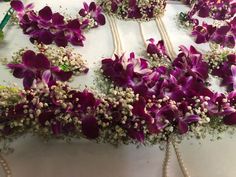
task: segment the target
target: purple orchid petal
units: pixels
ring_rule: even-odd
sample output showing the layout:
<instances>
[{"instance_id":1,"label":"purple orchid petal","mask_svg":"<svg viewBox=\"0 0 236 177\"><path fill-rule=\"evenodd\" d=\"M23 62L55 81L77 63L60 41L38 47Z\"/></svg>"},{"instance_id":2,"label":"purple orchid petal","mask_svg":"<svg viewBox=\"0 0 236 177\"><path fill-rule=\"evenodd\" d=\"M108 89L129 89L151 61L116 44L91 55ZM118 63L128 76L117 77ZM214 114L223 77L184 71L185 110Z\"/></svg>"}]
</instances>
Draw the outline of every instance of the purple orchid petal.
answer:
<instances>
[{"instance_id":1,"label":"purple orchid petal","mask_svg":"<svg viewBox=\"0 0 236 177\"><path fill-rule=\"evenodd\" d=\"M80 16L85 17L87 15L87 11L85 9L81 9L79 12Z\"/></svg>"},{"instance_id":2,"label":"purple orchid petal","mask_svg":"<svg viewBox=\"0 0 236 177\"><path fill-rule=\"evenodd\" d=\"M58 136L62 131L62 126L61 122L57 121L56 121L52 123L51 126L52 131L54 135Z\"/></svg>"},{"instance_id":3,"label":"purple orchid petal","mask_svg":"<svg viewBox=\"0 0 236 177\"><path fill-rule=\"evenodd\" d=\"M45 111L47 112L43 112L39 115L38 120L40 124L44 126L47 120L48 121L52 120L56 117L55 116L54 112L50 111Z\"/></svg>"},{"instance_id":4,"label":"purple orchid petal","mask_svg":"<svg viewBox=\"0 0 236 177\"><path fill-rule=\"evenodd\" d=\"M50 7L49 6L45 6L44 8L39 11L39 15L43 20L48 21L52 19L52 11Z\"/></svg>"},{"instance_id":5,"label":"purple orchid petal","mask_svg":"<svg viewBox=\"0 0 236 177\"><path fill-rule=\"evenodd\" d=\"M13 75L14 77L22 79L24 76L24 74L25 70L26 70L24 65L20 64L8 64L7 67L13 70Z\"/></svg>"},{"instance_id":6,"label":"purple orchid petal","mask_svg":"<svg viewBox=\"0 0 236 177\"><path fill-rule=\"evenodd\" d=\"M141 116L145 115L145 111L144 111L146 104L146 103L145 99L141 97L139 100L133 103L133 107L132 112L134 115Z\"/></svg>"},{"instance_id":7,"label":"purple orchid petal","mask_svg":"<svg viewBox=\"0 0 236 177\"><path fill-rule=\"evenodd\" d=\"M24 65L27 67L31 68L34 67L34 63L36 55L34 51L30 50L27 50L22 56L22 60Z\"/></svg>"},{"instance_id":8,"label":"purple orchid petal","mask_svg":"<svg viewBox=\"0 0 236 177\"><path fill-rule=\"evenodd\" d=\"M226 26L222 26L216 30L216 34L217 33L221 35L226 35L229 30L230 30L230 26L228 25Z\"/></svg>"},{"instance_id":9,"label":"purple orchid petal","mask_svg":"<svg viewBox=\"0 0 236 177\"><path fill-rule=\"evenodd\" d=\"M235 125L236 123L236 112L233 113L224 117L223 122L224 120L224 124L229 125Z\"/></svg>"},{"instance_id":10,"label":"purple orchid petal","mask_svg":"<svg viewBox=\"0 0 236 177\"><path fill-rule=\"evenodd\" d=\"M62 70L61 71L59 67L52 67L51 69L52 73L56 80L59 80L64 82L69 80L72 76L73 72L71 71L66 72Z\"/></svg>"},{"instance_id":11,"label":"purple orchid petal","mask_svg":"<svg viewBox=\"0 0 236 177\"><path fill-rule=\"evenodd\" d=\"M198 16L204 18L208 17L210 12L210 11L209 7L205 6L203 8L202 6L198 13Z\"/></svg>"},{"instance_id":12,"label":"purple orchid petal","mask_svg":"<svg viewBox=\"0 0 236 177\"><path fill-rule=\"evenodd\" d=\"M96 118L92 116L88 116L82 119L82 131L85 136L90 139L96 139L99 135L99 127L96 119L94 119Z\"/></svg>"},{"instance_id":13,"label":"purple orchid petal","mask_svg":"<svg viewBox=\"0 0 236 177\"><path fill-rule=\"evenodd\" d=\"M34 64L33 66L38 69L49 69L50 67L50 63L48 59L44 54L40 53L36 55L35 59L33 64Z\"/></svg>"},{"instance_id":14,"label":"purple orchid petal","mask_svg":"<svg viewBox=\"0 0 236 177\"><path fill-rule=\"evenodd\" d=\"M105 16L103 14L99 14L97 17L97 22L101 25L105 25L106 21Z\"/></svg>"},{"instance_id":15,"label":"purple orchid petal","mask_svg":"<svg viewBox=\"0 0 236 177\"><path fill-rule=\"evenodd\" d=\"M95 11L96 10L96 6L95 2L91 2L89 6L89 11Z\"/></svg>"},{"instance_id":16,"label":"purple orchid petal","mask_svg":"<svg viewBox=\"0 0 236 177\"><path fill-rule=\"evenodd\" d=\"M52 44L54 36L50 31L46 30L41 30L43 31L40 31L39 35L39 39L42 43L47 45Z\"/></svg>"},{"instance_id":17,"label":"purple orchid petal","mask_svg":"<svg viewBox=\"0 0 236 177\"><path fill-rule=\"evenodd\" d=\"M42 76L42 80L47 84L48 84L50 80L52 75L50 70L47 70L43 72Z\"/></svg>"},{"instance_id":18,"label":"purple orchid petal","mask_svg":"<svg viewBox=\"0 0 236 177\"><path fill-rule=\"evenodd\" d=\"M201 118L197 115L189 115L191 116L187 116L184 121L185 122L188 124L195 123L193 122L198 122L200 119Z\"/></svg>"},{"instance_id":19,"label":"purple orchid petal","mask_svg":"<svg viewBox=\"0 0 236 177\"><path fill-rule=\"evenodd\" d=\"M111 6L111 10L113 13L117 11L118 7L117 3L113 1L112 0Z\"/></svg>"},{"instance_id":20,"label":"purple orchid petal","mask_svg":"<svg viewBox=\"0 0 236 177\"><path fill-rule=\"evenodd\" d=\"M236 47L235 46L235 37L232 35L228 35L230 36L226 36L225 43L224 45L227 47L232 48Z\"/></svg>"},{"instance_id":21,"label":"purple orchid petal","mask_svg":"<svg viewBox=\"0 0 236 177\"><path fill-rule=\"evenodd\" d=\"M14 10L19 12L24 10L24 6L22 2L18 0L12 0L10 4L11 6Z\"/></svg>"},{"instance_id":22,"label":"purple orchid petal","mask_svg":"<svg viewBox=\"0 0 236 177\"><path fill-rule=\"evenodd\" d=\"M189 129L187 123L183 122L185 121L179 120L178 123L178 130L180 134L186 134L184 133L188 132Z\"/></svg>"},{"instance_id":23,"label":"purple orchid petal","mask_svg":"<svg viewBox=\"0 0 236 177\"><path fill-rule=\"evenodd\" d=\"M57 46L62 47L66 47L68 43L68 41L66 37L64 32L62 31L58 33L55 35L55 36L54 40Z\"/></svg>"},{"instance_id":24,"label":"purple orchid petal","mask_svg":"<svg viewBox=\"0 0 236 177\"><path fill-rule=\"evenodd\" d=\"M52 23L55 25L62 25L66 22L64 20L64 16L63 16L59 13L54 13L52 16Z\"/></svg>"},{"instance_id":25,"label":"purple orchid petal","mask_svg":"<svg viewBox=\"0 0 236 177\"><path fill-rule=\"evenodd\" d=\"M87 90L86 89L82 92L79 92L78 94L79 102L77 102L81 105L81 109L84 110L86 110L88 106L89 107L95 107L97 103L96 99L95 99L94 95Z\"/></svg>"},{"instance_id":26,"label":"purple orchid petal","mask_svg":"<svg viewBox=\"0 0 236 177\"><path fill-rule=\"evenodd\" d=\"M80 23L78 19L73 19L75 20L70 20L72 21L68 22L67 27L70 29L75 30L80 29Z\"/></svg>"},{"instance_id":27,"label":"purple orchid petal","mask_svg":"<svg viewBox=\"0 0 236 177\"><path fill-rule=\"evenodd\" d=\"M139 142L143 142L145 138L145 136L143 132L142 131L138 131L133 129L131 129L128 131L128 135L133 139L137 140Z\"/></svg>"},{"instance_id":28,"label":"purple orchid petal","mask_svg":"<svg viewBox=\"0 0 236 177\"><path fill-rule=\"evenodd\" d=\"M25 89L30 89L33 84L33 82L35 78L35 76L33 72L28 70L27 71L26 70L24 74L23 85Z\"/></svg>"},{"instance_id":29,"label":"purple orchid petal","mask_svg":"<svg viewBox=\"0 0 236 177\"><path fill-rule=\"evenodd\" d=\"M231 67L232 77L233 87L235 91L236 89L236 65L232 65Z\"/></svg>"}]
</instances>

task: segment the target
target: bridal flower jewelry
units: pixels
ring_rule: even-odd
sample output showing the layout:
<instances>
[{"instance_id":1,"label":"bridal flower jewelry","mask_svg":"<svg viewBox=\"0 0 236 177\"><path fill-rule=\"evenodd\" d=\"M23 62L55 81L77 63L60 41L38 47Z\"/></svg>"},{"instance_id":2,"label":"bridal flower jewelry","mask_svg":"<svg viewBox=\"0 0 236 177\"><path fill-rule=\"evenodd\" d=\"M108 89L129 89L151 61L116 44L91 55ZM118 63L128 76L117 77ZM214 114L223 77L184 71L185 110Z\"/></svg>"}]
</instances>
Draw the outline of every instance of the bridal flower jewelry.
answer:
<instances>
[{"instance_id":1,"label":"bridal flower jewelry","mask_svg":"<svg viewBox=\"0 0 236 177\"><path fill-rule=\"evenodd\" d=\"M58 46L66 47L69 43L78 46L83 46L85 39L84 32L88 30L105 24L105 18L101 11L101 7L92 2L90 4L84 3L84 8L80 9L77 17L73 19L66 19L63 15L58 12L53 13L49 6L46 6L39 11L38 13L33 10L33 4L24 5L21 1L17 0L13 0L11 3L12 8L16 11L18 20L19 20L19 24L25 34L30 36L30 41L40 43L47 45L54 43Z\"/></svg>"},{"instance_id":2,"label":"bridal flower jewelry","mask_svg":"<svg viewBox=\"0 0 236 177\"><path fill-rule=\"evenodd\" d=\"M101 89L102 93L95 92L87 89L80 91L72 88L63 82L67 80L72 75L58 69L55 70L45 55L28 50L23 52L22 59L22 63L8 65L13 71L14 76L20 78L24 78L25 90L5 88L1 88L1 95L5 101L1 104L2 110L1 114L3 118L1 136L8 138L21 133L34 132L44 137L58 137L56 138L82 137L90 139L95 139L99 142L107 142L115 145L132 143L141 144L154 144L166 141L171 134L181 135L191 131L197 136L204 132L198 132L203 127L207 127L216 126L220 128L222 123L224 124L231 125L236 123L235 110L235 101L236 97L235 90L235 53L232 52L225 54L224 63L213 64L210 55L221 58L222 55L217 55L213 52L206 57L193 47L187 48L181 45L179 54L176 58L169 66L163 66L153 67L147 59L135 57L134 52L127 57L125 54L121 56L115 55L115 59L107 58L102 60L101 71L102 75L99 80L103 83ZM228 94L214 92L210 89L208 80L209 74L222 78L222 84L227 80ZM162 41L159 41L157 46L151 39L152 47L148 46L148 51L153 54L160 53L168 58ZM28 73L31 73L31 78L28 78ZM41 65L42 61L47 64Z\"/></svg>"}]
</instances>

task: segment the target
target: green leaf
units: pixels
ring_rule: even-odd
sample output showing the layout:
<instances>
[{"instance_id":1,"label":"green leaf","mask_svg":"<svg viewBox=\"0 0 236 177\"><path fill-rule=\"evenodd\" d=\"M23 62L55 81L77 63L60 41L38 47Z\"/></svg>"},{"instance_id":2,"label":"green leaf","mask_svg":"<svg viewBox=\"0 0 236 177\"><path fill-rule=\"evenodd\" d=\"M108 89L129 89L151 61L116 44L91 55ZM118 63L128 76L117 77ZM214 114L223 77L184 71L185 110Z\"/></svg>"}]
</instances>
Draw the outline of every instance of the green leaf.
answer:
<instances>
[{"instance_id":1,"label":"green leaf","mask_svg":"<svg viewBox=\"0 0 236 177\"><path fill-rule=\"evenodd\" d=\"M64 71L68 71L69 70L69 66L65 64L61 65L60 68Z\"/></svg>"}]
</instances>

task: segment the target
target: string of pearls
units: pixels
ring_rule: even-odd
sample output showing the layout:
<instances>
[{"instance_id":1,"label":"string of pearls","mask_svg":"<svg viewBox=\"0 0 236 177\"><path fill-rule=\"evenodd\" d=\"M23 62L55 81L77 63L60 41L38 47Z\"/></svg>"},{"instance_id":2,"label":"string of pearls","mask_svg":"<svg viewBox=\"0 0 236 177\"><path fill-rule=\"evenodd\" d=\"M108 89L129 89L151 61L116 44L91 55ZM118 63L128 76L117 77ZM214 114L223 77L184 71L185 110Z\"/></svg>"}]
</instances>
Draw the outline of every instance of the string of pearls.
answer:
<instances>
[{"instance_id":1,"label":"string of pearls","mask_svg":"<svg viewBox=\"0 0 236 177\"><path fill-rule=\"evenodd\" d=\"M175 154L176 154L177 160L180 167L182 173L184 177L192 177L189 174L189 173L185 165L181 154L177 143L176 142L174 138L169 138L167 141L166 145L165 156L163 161L162 176L163 177L169 177L168 174L168 169L171 157L171 144L173 145Z\"/></svg>"},{"instance_id":2,"label":"string of pearls","mask_svg":"<svg viewBox=\"0 0 236 177\"><path fill-rule=\"evenodd\" d=\"M181 153L180 153L178 145L175 141L176 140L172 140L172 144L174 148L175 153L180 167L182 173L184 177L190 177L189 173L185 165L184 164L184 163Z\"/></svg>"},{"instance_id":3,"label":"string of pearls","mask_svg":"<svg viewBox=\"0 0 236 177\"><path fill-rule=\"evenodd\" d=\"M107 17L107 18L109 22L109 24L113 38L114 49L113 54L116 53L114 54L122 55L123 51L122 43L121 40L117 26L114 17L108 16Z\"/></svg>"},{"instance_id":4,"label":"string of pearls","mask_svg":"<svg viewBox=\"0 0 236 177\"><path fill-rule=\"evenodd\" d=\"M169 35L168 35L164 24L161 18L157 18L155 19L156 25L157 27L161 35L161 36L165 43L167 50L168 53L171 58L174 59L176 56L176 54L174 50L173 46L170 40Z\"/></svg>"},{"instance_id":5,"label":"string of pearls","mask_svg":"<svg viewBox=\"0 0 236 177\"><path fill-rule=\"evenodd\" d=\"M164 156L163 166L162 170L163 170L162 176L164 177L168 177L168 170L170 159L171 153L170 144L171 146L170 140L168 140L166 145L165 158Z\"/></svg>"},{"instance_id":6,"label":"string of pearls","mask_svg":"<svg viewBox=\"0 0 236 177\"><path fill-rule=\"evenodd\" d=\"M5 174L5 177L12 177L12 173L9 165L2 155L0 153L0 164Z\"/></svg>"}]
</instances>

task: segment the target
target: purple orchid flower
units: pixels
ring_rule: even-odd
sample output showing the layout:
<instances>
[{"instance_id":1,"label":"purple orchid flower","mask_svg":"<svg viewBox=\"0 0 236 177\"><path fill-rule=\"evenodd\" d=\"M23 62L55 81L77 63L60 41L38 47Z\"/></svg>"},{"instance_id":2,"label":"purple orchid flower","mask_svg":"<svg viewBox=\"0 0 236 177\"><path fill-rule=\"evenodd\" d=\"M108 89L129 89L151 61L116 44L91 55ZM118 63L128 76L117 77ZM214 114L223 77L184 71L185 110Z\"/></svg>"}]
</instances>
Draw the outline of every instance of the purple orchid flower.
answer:
<instances>
[{"instance_id":1,"label":"purple orchid flower","mask_svg":"<svg viewBox=\"0 0 236 177\"><path fill-rule=\"evenodd\" d=\"M33 10L33 6L32 4L25 6L22 2L17 0L13 0L11 3L12 8L17 12L17 16L19 20L20 25L24 33L30 36L30 42L38 41L36 42L41 43L48 45L55 42L57 46L61 46L63 47L67 46L69 41L73 45L83 46L83 42L85 38L83 34L84 32L84 28L89 27L87 26L92 18L98 23L91 27L96 27L100 25L105 25L105 19L101 12L101 7L96 5L94 2L90 4L90 8L88 12L90 16L89 17L90 19L86 18L78 18L67 21L63 18L65 17L59 13L53 13L50 7L46 6L39 11L38 14Z\"/></svg>"},{"instance_id":2,"label":"purple orchid flower","mask_svg":"<svg viewBox=\"0 0 236 177\"><path fill-rule=\"evenodd\" d=\"M25 89L30 89L32 86L34 81L41 80L50 85L56 81L56 80L65 81L69 80L72 75L72 72L65 72L61 70L57 67L51 65L49 61L45 55L41 53L35 54L33 51L29 50L22 55L22 63L16 64L8 64L7 67L13 71L13 76L20 79L23 79L23 85Z\"/></svg>"},{"instance_id":3,"label":"purple orchid flower","mask_svg":"<svg viewBox=\"0 0 236 177\"><path fill-rule=\"evenodd\" d=\"M203 62L203 57L201 53L198 51L192 46L191 45L189 50L185 47L184 46L180 46L180 51L181 51L175 60L174 60L172 65L175 67L181 69L178 71L183 70L181 73L193 76L194 78L199 79L203 81L207 79L208 77L208 65L204 60ZM173 69L173 75L179 74L174 71Z\"/></svg>"},{"instance_id":4,"label":"purple orchid flower","mask_svg":"<svg viewBox=\"0 0 236 177\"><path fill-rule=\"evenodd\" d=\"M228 90L231 91L236 89L235 85L236 71L235 67L236 65L236 55L234 54L231 54L227 55L227 60L220 64L219 68L217 68L213 69L212 74L221 78L222 78L221 85L223 86L227 86Z\"/></svg>"},{"instance_id":5,"label":"purple orchid flower","mask_svg":"<svg viewBox=\"0 0 236 177\"><path fill-rule=\"evenodd\" d=\"M164 42L165 41L161 40L157 42L159 43L155 44L155 40L152 38L147 41L151 42L149 43L147 49L147 53L151 55L157 55L159 57L165 57L169 59L170 61L170 58L167 53L166 48L164 44Z\"/></svg>"},{"instance_id":6,"label":"purple orchid flower","mask_svg":"<svg viewBox=\"0 0 236 177\"><path fill-rule=\"evenodd\" d=\"M216 28L216 27L211 26L213 25L208 25L208 24L203 22L201 26L199 25L200 26L195 26L192 32L192 36L196 37L195 38L195 42L198 44L204 43L209 41L212 34L215 32Z\"/></svg>"},{"instance_id":7,"label":"purple orchid flower","mask_svg":"<svg viewBox=\"0 0 236 177\"><path fill-rule=\"evenodd\" d=\"M86 17L86 15L90 14L93 19L95 19L96 22L100 25L104 25L105 23L105 16L100 12L102 12L102 8L101 7L96 5L95 2L92 2L88 5L85 1L83 4L84 8L82 8L79 12L79 13L82 17Z\"/></svg>"},{"instance_id":8,"label":"purple orchid flower","mask_svg":"<svg viewBox=\"0 0 236 177\"><path fill-rule=\"evenodd\" d=\"M103 74L108 77L119 86L128 87L133 86L135 83L137 79L138 81L140 77L144 75L151 72L151 69L149 69L149 65L147 61L147 60L141 58L137 59L135 58L134 53L131 53L129 58L125 57L125 54L120 57L116 55L115 56L115 60L111 59L112 58L104 59L102 61L102 66Z\"/></svg>"}]
</instances>

